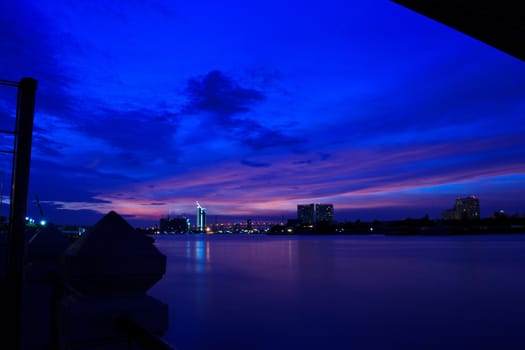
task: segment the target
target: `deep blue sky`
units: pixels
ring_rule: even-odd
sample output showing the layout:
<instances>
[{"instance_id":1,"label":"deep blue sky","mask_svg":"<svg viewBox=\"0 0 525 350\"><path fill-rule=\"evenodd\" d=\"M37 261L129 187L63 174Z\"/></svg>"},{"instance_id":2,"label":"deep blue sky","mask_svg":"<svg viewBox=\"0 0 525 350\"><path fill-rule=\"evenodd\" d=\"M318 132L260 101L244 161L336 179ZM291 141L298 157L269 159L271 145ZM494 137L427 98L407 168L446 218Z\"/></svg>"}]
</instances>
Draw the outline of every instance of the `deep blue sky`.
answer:
<instances>
[{"instance_id":1,"label":"deep blue sky","mask_svg":"<svg viewBox=\"0 0 525 350\"><path fill-rule=\"evenodd\" d=\"M91 224L111 209L127 216L132 224L154 223L167 214L193 214L196 199L213 215L294 217L297 203L334 202L337 219L398 219L428 215L434 218L453 205L455 197L475 194L480 198L483 217L500 208L512 213L525 211L525 124L525 63L456 31L388 1L160 1L7 1L0 2L0 79L18 80L25 76L38 79L29 210L38 213L33 198L37 193L49 220L60 223ZM1 128L11 125L15 102L13 89L0 87ZM8 161L4 161L4 174L9 173ZM4 175L4 195L9 181Z\"/></svg>"}]
</instances>

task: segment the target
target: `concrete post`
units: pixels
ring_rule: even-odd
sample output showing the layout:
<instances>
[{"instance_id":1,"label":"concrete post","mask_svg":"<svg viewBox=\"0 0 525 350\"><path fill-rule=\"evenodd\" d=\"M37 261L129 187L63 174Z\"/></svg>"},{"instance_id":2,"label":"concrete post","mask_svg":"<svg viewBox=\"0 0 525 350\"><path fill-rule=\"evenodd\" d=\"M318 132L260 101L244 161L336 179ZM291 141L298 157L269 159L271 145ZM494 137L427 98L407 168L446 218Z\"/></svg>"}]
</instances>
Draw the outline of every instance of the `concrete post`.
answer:
<instances>
[{"instance_id":1,"label":"concrete post","mask_svg":"<svg viewBox=\"0 0 525 350\"><path fill-rule=\"evenodd\" d=\"M90 230L74 242L63 254L61 262L61 272L65 281L74 292L64 297L58 305L59 323L59 349L128 349L130 338L118 331L117 321L123 317L131 319L153 334L160 335L166 330L168 322L168 306L154 298L146 295L147 290L163 277L166 267L166 256L159 252L148 237L135 231L124 219L114 212L110 212L105 216Z\"/></svg>"},{"instance_id":2,"label":"concrete post","mask_svg":"<svg viewBox=\"0 0 525 350\"><path fill-rule=\"evenodd\" d=\"M23 349L42 349L46 348L55 349L54 339L52 335L56 330L54 303L57 299L54 295L55 287L54 281L49 277L58 275L59 258L71 242L59 229L52 225L48 225L36 233L29 241L27 247L22 306L22 330L27 336L22 337L20 342Z\"/></svg>"}]
</instances>

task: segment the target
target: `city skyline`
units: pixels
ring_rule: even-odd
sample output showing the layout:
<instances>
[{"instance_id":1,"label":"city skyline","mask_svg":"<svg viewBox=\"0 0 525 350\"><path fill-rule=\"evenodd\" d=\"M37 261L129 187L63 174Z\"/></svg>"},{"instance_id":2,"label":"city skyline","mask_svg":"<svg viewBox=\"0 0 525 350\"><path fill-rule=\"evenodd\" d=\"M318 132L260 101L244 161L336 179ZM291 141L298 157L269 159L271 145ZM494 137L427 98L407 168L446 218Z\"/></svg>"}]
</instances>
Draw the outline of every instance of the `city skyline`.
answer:
<instances>
[{"instance_id":1,"label":"city skyline","mask_svg":"<svg viewBox=\"0 0 525 350\"><path fill-rule=\"evenodd\" d=\"M294 225L313 228L320 223L331 224L351 223L352 221L361 222L361 218L350 218L344 215L335 215L336 211L333 204L329 203L319 203L297 204L295 213L290 216L272 217L243 216L243 217L228 215L211 215L213 219L211 223L207 219L208 216L207 209L202 207L198 201L196 203L196 213L194 223L191 218L193 216L183 213L172 215L168 215L160 218L160 231L169 231L161 228L170 225L180 226L181 221L188 231L192 227L195 232L204 232L212 226L229 225L241 225L250 226L254 220L265 225ZM456 198L451 209L443 208L440 216L430 218L427 213L424 217L405 217L394 220L383 220L378 217L370 221L394 221L413 220L453 222L462 222L468 224L474 223L482 219L507 218L511 217L515 219L525 218L525 213L508 213L501 209L493 212L486 216L481 216L480 201L477 196L473 195L466 197ZM183 230L177 229L177 231L185 231Z\"/></svg>"},{"instance_id":2,"label":"city skyline","mask_svg":"<svg viewBox=\"0 0 525 350\"><path fill-rule=\"evenodd\" d=\"M481 201L481 217L502 209L509 213L525 211L525 183L524 101L521 92L525 87L525 63L463 34L387 0L303 2L233 1L180 3L136 0L118 5L96 0L88 3L36 2L26 0L0 3L0 79L15 80L28 76L38 80L28 214L37 217L36 195L49 222L89 225L113 209L135 225L153 224L168 214L194 213L196 197L215 215L246 217L293 217L298 203L334 203L336 220L391 220L428 215L437 219L457 199L475 194ZM17 94L6 87L0 87L0 129L11 129ZM9 189L9 162L2 157L2 190ZM3 199L1 215L6 215L7 204Z\"/></svg>"}]
</instances>

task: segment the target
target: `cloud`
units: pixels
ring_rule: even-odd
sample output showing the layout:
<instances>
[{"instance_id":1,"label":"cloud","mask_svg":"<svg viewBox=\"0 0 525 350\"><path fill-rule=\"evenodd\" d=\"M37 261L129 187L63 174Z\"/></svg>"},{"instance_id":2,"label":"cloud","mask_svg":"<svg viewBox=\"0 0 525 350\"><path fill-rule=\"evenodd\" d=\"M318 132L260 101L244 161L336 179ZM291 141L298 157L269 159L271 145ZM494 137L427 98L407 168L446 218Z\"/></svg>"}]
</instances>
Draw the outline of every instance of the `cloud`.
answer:
<instances>
[{"instance_id":1,"label":"cloud","mask_svg":"<svg viewBox=\"0 0 525 350\"><path fill-rule=\"evenodd\" d=\"M305 141L296 137L288 135L285 131L278 127L272 127L264 125L267 121L255 120L250 114L257 105L267 99L264 93L258 90L242 87L232 79L219 70L213 70L202 77L189 79L185 91L188 101L181 111L182 115L193 115L205 113L211 115L213 119L206 125L202 125L209 129L218 128L226 132L226 137L236 139L253 150L260 150L278 147L289 148L298 152Z\"/></svg>"},{"instance_id":2,"label":"cloud","mask_svg":"<svg viewBox=\"0 0 525 350\"><path fill-rule=\"evenodd\" d=\"M321 161L324 161L329 159L332 155L328 153L320 153L319 156Z\"/></svg>"},{"instance_id":3,"label":"cloud","mask_svg":"<svg viewBox=\"0 0 525 350\"><path fill-rule=\"evenodd\" d=\"M111 179L115 176L132 181L158 175L159 171L176 171L179 153L172 141L178 121L173 115L163 110L145 109L121 111L109 108L99 108L94 110L88 118L72 118L68 121L58 117L42 114L39 123L35 125L33 148L33 159L40 175L54 177L52 169L63 168L68 173L83 174L88 178L92 172L104 177L98 182L101 186L106 183L105 179Z\"/></svg>"},{"instance_id":4,"label":"cloud","mask_svg":"<svg viewBox=\"0 0 525 350\"><path fill-rule=\"evenodd\" d=\"M33 8L29 1L0 1L0 78L17 81L24 77L31 77L37 79L38 83L36 100L37 104L36 113L42 111L55 114L62 114L75 107L76 101L71 98L70 91L72 85L78 81L73 74L69 66L60 58L63 52L76 46L74 40L65 33L60 32L48 19Z\"/></svg>"},{"instance_id":5,"label":"cloud","mask_svg":"<svg viewBox=\"0 0 525 350\"><path fill-rule=\"evenodd\" d=\"M273 130L254 123L251 128L247 126L241 132L240 137L243 137L243 142L255 150L261 150L276 147L286 147L292 149L293 152L301 153L302 147L305 143L305 141L296 137L289 136L278 130Z\"/></svg>"},{"instance_id":6,"label":"cloud","mask_svg":"<svg viewBox=\"0 0 525 350\"><path fill-rule=\"evenodd\" d=\"M26 75L37 78L38 82L30 189L46 202L68 215L90 208L90 215L116 209L125 214L152 218L169 210L172 202L192 203L198 199L217 212L293 208L298 201L332 201L340 207L416 206L414 197L403 193L452 186L456 189L476 189L468 185L485 178L487 189L496 175L522 174L525 154L522 117L525 112L522 94L525 87L523 63L469 46L442 35L436 45L434 32L424 29L412 35L409 21L384 37L384 26L365 29L360 21L351 23L363 33L344 27L352 36L332 36L323 28L310 37L311 21L301 22L302 13L294 17L292 33L288 16L282 17L283 30L269 29L265 24L253 23L261 39L284 33L278 40L254 40L253 31L238 33L238 25L232 22L235 33L210 25L208 16L186 17L195 7L134 0L125 6L98 0L65 4L22 1L0 1L0 79L17 80ZM0 91L0 129L12 122L16 96ZM224 64L234 68L235 73L207 68ZM398 25L399 16L384 12L386 20ZM201 55L212 50L223 53L222 57ZM4 144L13 144L10 138L1 139ZM231 11L217 17L221 22ZM392 53L385 62L385 50Z\"/></svg>"},{"instance_id":7,"label":"cloud","mask_svg":"<svg viewBox=\"0 0 525 350\"><path fill-rule=\"evenodd\" d=\"M109 188L116 188L116 185L131 180L121 175L115 174L103 174L95 170L87 169L82 169L81 173L75 166L67 164L52 164L46 161L45 162L38 159L33 159L32 164L30 185L31 195L38 194L42 201L66 202L71 201L91 203L108 203L108 201L96 198L97 195Z\"/></svg>"},{"instance_id":8,"label":"cloud","mask_svg":"<svg viewBox=\"0 0 525 350\"><path fill-rule=\"evenodd\" d=\"M145 107L141 109L129 110L117 110L109 108L100 109L92 114L91 118L82 121L82 131L86 134L104 141L112 148L119 150L118 154L131 165L140 166L144 164L151 164L152 160L159 158L165 159L167 163L173 163L176 159L176 152L172 148L172 139L177 129L178 124L177 117L169 112Z\"/></svg>"},{"instance_id":9,"label":"cloud","mask_svg":"<svg viewBox=\"0 0 525 350\"><path fill-rule=\"evenodd\" d=\"M308 165L312 164L312 160L310 159L306 160L294 161L293 164L302 165Z\"/></svg>"},{"instance_id":10,"label":"cloud","mask_svg":"<svg viewBox=\"0 0 525 350\"><path fill-rule=\"evenodd\" d=\"M252 215L281 215L288 210L292 213L299 202L334 202L338 211L346 209L350 212L367 208L380 214L386 208L397 208L402 218L407 215L424 215L428 212L435 217L448 207L458 193L478 194L488 198L494 191L492 182L499 177L525 173L524 165L515 163L514 158L524 155L520 150L511 158L498 157L497 151L490 155L490 162L478 156L487 154L492 144L499 144L504 149L516 144L519 140L490 139L486 140L464 140L455 144L439 144L370 149L348 148L332 152L330 159L323 161L318 159L308 163L307 159L316 159L319 153L311 152L308 156L283 154L271 157L271 166L265 167L263 161L245 161L240 163L247 167L239 168L239 161L230 160L222 163L220 169L214 164L206 164L182 174L144 182L138 182L127 187L126 191L135 195L136 199L130 199L110 189L97 197L109 201L116 208L122 208L122 212L137 215L137 218L158 217L167 211L175 209L180 212L191 212L195 199L201 201L213 214ZM142 204L160 201L167 204L154 206ZM457 154L457 149L462 149L469 154L465 157ZM523 187L523 176L514 181ZM288 179L294 179L293 187ZM377 218L385 219L381 214Z\"/></svg>"},{"instance_id":11,"label":"cloud","mask_svg":"<svg viewBox=\"0 0 525 350\"><path fill-rule=\"evenodd\" d=\"M265 99L265 97L260 91L241 87L231 79L226 76L219 70L209 71L203 78L193 78L188 81L186 91L189 101L184 111L186 113L195 113L200 111L211 112L217 115L227 117L231 116L235 114L249 111L254 104ZM231 120L225 117L224 122L231 122Z\"/></svg>"},{"instance_id":12,"label":"cloud","mask_svg":"<svg viewBox=\"0 0 525 350\"><path fill-rule=\"evenodd\" d=\"M273 164L265 162L260 162L245 160L241 160L241 164L251 167L269 167Z\"/></svg>"},{"instance_id":13,"label":"cloud","mask_svg":"<svg viewBox=\"0 0 525 350\"><path fill-rule=\"evenodd\" d=\"M61 150L64 146L64 144L56 139L47 135L50 133L36 124L34 128L33 139L33 153L46 158L58 158L63 156Z\"/></svg>"},{"instance_id":14,"label":"cloud","mask_svg":"<svg viewBox=\"0 0 525 350\"><path fill-rule=\"evenodd\" d=\"M321 121L318 139L325 139L334 143L339 142L367 146L409 144L425 140L429 142L452 142L457 139L471 138L473 134L479 137L507 134L509 123L519 129L525 130L520 120L525 112L525 106L519 92L525 89L525 64L509 57L501 57L500 53L489 52L483 55L479 50L465 49L434 58L415 56L412 62L414 67L403 75L390 82L386 76L379 86L372 81L361 85L357 82L343 95L333 99L330 105L326 105L321 112L331 116Z\"/></svg>"}]
</instances>

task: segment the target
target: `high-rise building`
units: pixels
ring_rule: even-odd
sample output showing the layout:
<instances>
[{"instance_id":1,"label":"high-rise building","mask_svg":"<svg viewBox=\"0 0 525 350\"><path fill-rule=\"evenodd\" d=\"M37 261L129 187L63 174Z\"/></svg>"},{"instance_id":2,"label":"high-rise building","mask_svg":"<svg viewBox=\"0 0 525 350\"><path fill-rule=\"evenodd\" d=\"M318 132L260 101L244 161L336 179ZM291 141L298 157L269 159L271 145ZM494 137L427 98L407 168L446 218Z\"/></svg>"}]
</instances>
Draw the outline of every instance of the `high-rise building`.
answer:
<instances>
[{"instance_id":1,"label":"high-rise building","mask_svg":"<svg viewBox=\"0 0 525 350\"><path fill-rule=\"evenodd\" d=\"M200 202L196 202L196 231L199 232L204 232L206 228L206 209L202 207L199 203Z\"/></svg>"},{"instance_id":2,"label":"high-rise building","mask_svg":"<svg viewBox=\"0 0 525 350\"><path fill-rule=\"evenodd\" d=\"M305 226L311 226L316 225L322 222L332 223L334 218L334 209L333 204L303 204L297 206L297 216L299 224Z\"/></svg>"},{"instance_id":3,"label":"high-rise building","mask_svg":"<svg viewBox=\"0 0 525 350\"><path fill-rule=\"evenodd\" d=\"M188 233L190 228L190 223L188 218L184 217L179 217L171 218L160 218L160 224L159 228L161 232L168 233Z\"/></svg>"},{"instance_id":4,"label":"high-rise building","mask_svg":"<svg viewBox=\"0 0 525 350\"><path fill-rule=\"evenodd\" d=\"M456 219L461 220L471 220L480 218L480 206L479 199L475 196L471 196L467 197L461 198L456 199L454 208L455 214Z\"/></svg>"},{"instance_id":5,"label":"high-rise building","mask_svg":"<svg viewBox=\"0 0 525 350\"><path fill-rule=\"evenodd\" d=\"M334 209L333 204L317 204L315 205L316 217L316 222L317 224L321 222L331 223L333 221L334 215Z\"/></svg>"},{"instance_id":6,"label":"high-rise building","mask_svg":"<svg viewBox=\"0 0 525 350\"><path fill-rule=\"evenodd\" d=\"M458 198L455 201L454 207L451 209L445 210L442 215L442 220L473 220L480 219L480 206L479 199L475 196L468 196L470 197Z\"/></svg>"},{"instance_id":7,"label":"high-rise building","mask_svg":"<svg viewBox=\"0 0 525 350\"><path fill-rule=\"evenodd\" d=\"M297 217L300 224L306 226L310 226L314 225L314 221L315 217L314 212L314 205L313 203L311 204L303 204L297 205Z\"/></svg>"}]
</instances>

